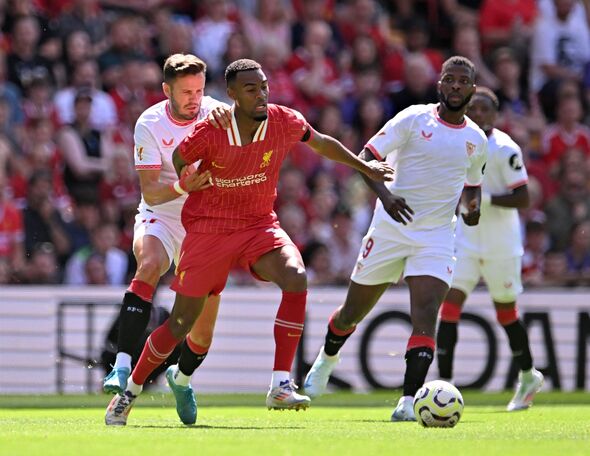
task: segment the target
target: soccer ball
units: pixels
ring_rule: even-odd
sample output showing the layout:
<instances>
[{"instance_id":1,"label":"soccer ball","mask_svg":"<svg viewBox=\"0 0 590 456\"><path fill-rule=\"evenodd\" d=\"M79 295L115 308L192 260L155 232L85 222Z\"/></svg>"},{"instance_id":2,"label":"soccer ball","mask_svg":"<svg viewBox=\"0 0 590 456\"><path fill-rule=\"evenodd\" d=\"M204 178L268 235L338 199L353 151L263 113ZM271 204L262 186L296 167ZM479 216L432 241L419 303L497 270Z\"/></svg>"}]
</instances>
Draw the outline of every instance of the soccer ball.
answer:
<instances>
[{"instance_id":1,"label":"soccer ball","mask_svg":"<svg viewBox=\"0 0 590 456\"><path fill-rule=\"evenodd\" d=\"M462 415L464 404L462 396L458 389L450 383L440 380L435 380L426 383L418 390L414 398L414 410L417 421L424 427L454 427L459 421Z\"/></svg>"}]
</instances>

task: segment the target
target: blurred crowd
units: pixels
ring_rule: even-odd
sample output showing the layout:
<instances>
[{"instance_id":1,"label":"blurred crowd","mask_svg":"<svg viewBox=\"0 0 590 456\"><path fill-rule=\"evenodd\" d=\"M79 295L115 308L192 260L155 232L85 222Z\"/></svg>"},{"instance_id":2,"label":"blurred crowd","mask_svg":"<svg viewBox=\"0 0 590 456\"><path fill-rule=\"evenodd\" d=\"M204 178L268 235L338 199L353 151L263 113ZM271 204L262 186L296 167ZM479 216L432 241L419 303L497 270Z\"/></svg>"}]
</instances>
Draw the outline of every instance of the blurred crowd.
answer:
<instances>
[{"instance_id":1,"label":"blurred crowd","mask_svg":"<svg viewBox=\"0 0 590 456\"><path fill-rule=\"evenodd\" d=\"M442 62L450 55L463 54L476 64L478 84L493 88L501 103L498 127L510 134L522 149L529 176L532 206L521 214L525 246L523 273L525 286L590 286L590 0L71 0L0 0L0 283L57 284L126 284L136 266L131 251L134 216L141 195L133 165L133 128L141 111L163 98L161 68L166 56L179 52L195 53L208 64L206 93L228 103L222 72L228 63L243 56L260 61L270 81L270 101L299 109L318 131L334 136L356 153L388 119L411 104L437 102L436 83ZM345 284L354 265L361 239L370 221L374 200L360 178L347 168L320 158L302 144L292 152L281 175L276 210L283 226L303 252L311 285ZM232 284L251 284L249 275L235 271Z\"/></svg>"}]
</instances>

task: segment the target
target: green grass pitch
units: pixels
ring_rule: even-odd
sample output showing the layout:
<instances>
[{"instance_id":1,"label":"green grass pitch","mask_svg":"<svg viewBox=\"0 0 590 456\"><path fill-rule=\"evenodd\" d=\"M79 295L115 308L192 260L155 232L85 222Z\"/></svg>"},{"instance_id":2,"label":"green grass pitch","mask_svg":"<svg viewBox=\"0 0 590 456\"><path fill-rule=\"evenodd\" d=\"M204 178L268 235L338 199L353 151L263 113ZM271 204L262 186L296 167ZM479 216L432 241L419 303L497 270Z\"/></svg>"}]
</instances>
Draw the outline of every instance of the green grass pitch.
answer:
<instances>
[{"instance_id":1,"label":"green grass pitch","mask_svg":"<svg viewBox=\"0 0 590 456\"><path fill-rule=\"evenodd\" d=\"M397 392L376 392L369 394L336 393L316 400L306 412L268 411L264 405L264 395L204 395L199 397L199 411L197 425L190 427L183 426L178 420L171 395L144 393L131 412L127 427L106 427L103 422L104 410L109 400L109 396L0 396L0 455L66 456L70 455L141 456L274 455L348 455L361 456L384 455L468 455L472 456L501 455L569 456L590 454L590 393L540 393L530 411L507 413L504 408L510 397L509 393L491 394L464 391L466 407L460 423L454 429L425 429L414 423L390 423L389 417L398 396Z\"/></svg>"}]
</instances>

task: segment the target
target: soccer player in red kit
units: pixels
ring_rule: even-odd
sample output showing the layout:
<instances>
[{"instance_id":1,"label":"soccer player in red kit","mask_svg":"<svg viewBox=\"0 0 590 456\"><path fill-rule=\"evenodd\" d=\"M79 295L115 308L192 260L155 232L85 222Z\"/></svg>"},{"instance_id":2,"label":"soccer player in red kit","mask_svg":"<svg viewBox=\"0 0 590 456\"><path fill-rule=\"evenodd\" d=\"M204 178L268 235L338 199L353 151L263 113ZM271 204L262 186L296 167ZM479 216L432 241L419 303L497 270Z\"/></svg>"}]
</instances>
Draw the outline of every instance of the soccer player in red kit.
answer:
<instances>
[{"instance_id":1,"label":"soccer player in red kit","mask_svg":"<svg viewBox=\"0 0 590 456\"><path fill-rule=\"evenodd\" d=\"M126 417L146 378L161 362L163 354L169 353L189 331L203 309L208 295L219 295L224 288L231 268L237 264L249 269L256 278L276 283L283 292L274 326L275 354L271 383L266 402L269 409L306 409L310 402L309 398L296 392L296 387L290 377L290 371L304 323L307 289L306 271L300 253L279 224L273 208L281 165L291 147L299 141L305 142L320 155L347 164L377 181L392 180L393 171L390 166L376 160L368 162L359 158L335 139L315 131L300 113L284 106L268 104L268 81L259 64L253 60L242 59L229 64L225 73L228 94L234 102L231 127L226 130L216 128L207 121L199 122L192 133L174 150L173 163L178 173L186 165L200 161L199 173L210 171L213 184L210 188L190 194L183 208L182 221L187 233L182 246L180 259L172 289L176 291L176 299L170 318L152 333L133 372L126 391L114 406L120 416ZM196 401L179 392L196 368L198 355L184 344L178 364L168 369L167 378L177 400L177 411L183 423L192 425L196 420Z\"/></svg>"}]
</instances>

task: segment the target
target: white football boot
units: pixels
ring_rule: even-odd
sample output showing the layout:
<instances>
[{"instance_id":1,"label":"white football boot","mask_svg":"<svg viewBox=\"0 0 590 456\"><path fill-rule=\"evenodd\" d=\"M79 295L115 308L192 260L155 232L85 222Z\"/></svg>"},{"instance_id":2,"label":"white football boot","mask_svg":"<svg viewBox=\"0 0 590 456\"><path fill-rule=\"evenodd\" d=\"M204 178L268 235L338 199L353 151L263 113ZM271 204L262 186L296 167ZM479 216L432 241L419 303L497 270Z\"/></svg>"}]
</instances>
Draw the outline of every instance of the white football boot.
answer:
<instances>
[{"instance_id":1,"label":"white football boot","mask_svg":"<svg viewBox=\"0 0 590 456\"><path fill-rule=\"evenodd\" d=\"M403 396L399 399L398 403L391 416L391 421L395 422L402 421L416 421L413 403L415 398L412 396Z\"/></svg>"},{"instance_id":2,"label":"white football boot","mask_svg":"<svg viewBox=\"0 0 590 456\"><path fill-rule=\"evenodd\" d=\"M297 387L292 379L280 383L280 385L273 388L271 387L266 397L266 404L269 410L305 410L309 406L311 401L308 396L298 394L296 391Z\"/></svg>"},{"instance_id":3,"label":"white football boot","mask_svg":"<svg viewBox=\"0 0 590 456\"><path fill-rule=\"evenodd\" d=\"M122 395L116 394L108 405L105 416L105 425L116 425L123 426L127 424L127 419L130 411L137 396L132 395L128 390Z\"/></svg>"},{"instance_id":4,"label":"white football boot","mask_svg":"<svg viewBox=\"0 0 590 456\"><path fill-rule=\"evenodd\" d=\"M515 411L528 409L532 404L533 399L535 395L542 387L544 380L544 375L533 367L530 376L523 375L523 371L519 373L519 380L517 385L515 394L507 406L507 411Z\"/></svg>"},{"instance_id":5,"label":"white football boot","mask_svg":"<svg viewBox=\"0 0 590 456\"><path fill-rule=\"evenodd\" d=\"M313 398L320 396L325 393L330 376L335 367L340 362L339 354L331 356L327 355L324 350L324 347L322 346L319 353L314 362L304 381L304 389L306 394Z\"/></svg>"}]
</instances>

